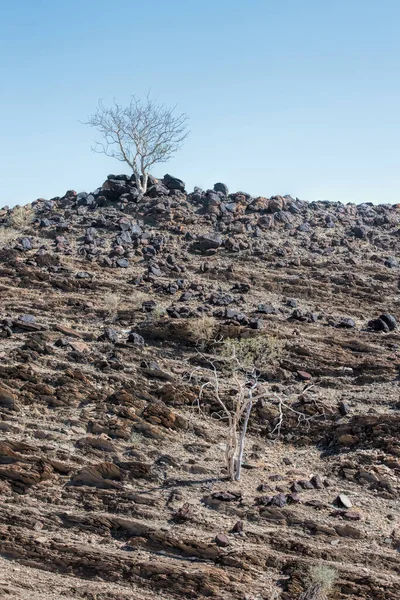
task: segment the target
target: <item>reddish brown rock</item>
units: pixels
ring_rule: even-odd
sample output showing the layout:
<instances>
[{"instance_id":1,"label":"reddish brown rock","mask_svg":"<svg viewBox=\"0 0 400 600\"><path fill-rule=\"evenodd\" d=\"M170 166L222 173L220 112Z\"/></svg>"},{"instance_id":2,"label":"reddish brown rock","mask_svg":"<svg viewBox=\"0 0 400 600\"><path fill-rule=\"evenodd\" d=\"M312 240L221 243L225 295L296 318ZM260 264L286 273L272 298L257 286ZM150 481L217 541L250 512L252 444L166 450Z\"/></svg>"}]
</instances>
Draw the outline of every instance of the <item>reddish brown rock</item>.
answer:
<instances>
[{"instance_id":1,"label":"reddish brown rock","mask_svg":"<svg viewBox=\"0 0 400 600\"><path fill-rule=\"evenodd\" d=\"M221 533L218 533L215 539L216 544L221 547L228 547L230 544L230 542L228 538L225 534Z\"/></svg>"}]
</instances>

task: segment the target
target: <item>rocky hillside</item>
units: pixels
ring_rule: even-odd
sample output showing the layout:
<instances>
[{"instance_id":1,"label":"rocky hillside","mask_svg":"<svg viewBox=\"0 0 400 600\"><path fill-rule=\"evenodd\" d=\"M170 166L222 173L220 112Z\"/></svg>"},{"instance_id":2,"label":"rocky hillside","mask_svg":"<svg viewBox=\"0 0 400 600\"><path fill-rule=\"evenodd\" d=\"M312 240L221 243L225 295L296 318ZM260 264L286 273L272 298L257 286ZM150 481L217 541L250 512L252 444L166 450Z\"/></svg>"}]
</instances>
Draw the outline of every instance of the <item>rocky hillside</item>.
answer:
<instances>
[{"instance_id":1,"label":"rocky hillside","mask_svg":"<svg viewBox=\"0 0 400 600\"><path fill-rule=\"evenodd\" d=\"M309 203L290 197L255 198L244 192L232 193L220 182L212 190L187 193L183 181L167 175L161 180L151 179L146 197L140 197L133 178L112 175L92 194L68 191L64 196L33 202L31 207L0 210L0 496L0 597L14 599L161 600L200 598L223 600L295 600L327 597L337 600L398 600L400 596L400 378L400 304L400 205ZM227 428L209 383L216 369L224 402L232 401L234 383L226 347L238 349L256 364L259 384L265 397L257 402L251 415L241 482L232 482L226 478L224 455ZM333 583L320 581L334 574Z\"/></svg>"}]
</instances>

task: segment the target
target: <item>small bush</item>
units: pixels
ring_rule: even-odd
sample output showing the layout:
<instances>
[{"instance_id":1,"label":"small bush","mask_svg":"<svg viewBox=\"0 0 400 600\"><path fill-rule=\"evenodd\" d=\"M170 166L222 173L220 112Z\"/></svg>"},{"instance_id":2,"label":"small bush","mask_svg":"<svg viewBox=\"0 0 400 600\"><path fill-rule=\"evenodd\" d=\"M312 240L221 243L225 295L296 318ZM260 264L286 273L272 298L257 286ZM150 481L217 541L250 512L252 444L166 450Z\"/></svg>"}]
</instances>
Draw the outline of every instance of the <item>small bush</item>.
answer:
<instances>
[{"instance_id":1,"label":"small bush","mask_svg":"<svg viewBox=\"0 0 400 600\"><path fill-rule=\"evenodd\" d=\"M135 291L130 301L132 308L136 310L140 310L141 309L144 302L150 300L149 295L141 291Z\"/></svg>"},{"instance_id":2,"label":"small bush","mask_svg":"<svg viewBox=\"0 0 400 600\"><path fill-rule=\"evenodd\" d=\"M204 315L198 318L188 321L187 330L191 340L199 349L200 351L204 351L207 346L215 339L216 329L216 321L214 317Z\"/></svg>"},{"instance_id":3,"label":"small bush","mask_svg":"<svg viewBox=\"0 0 400 600\"><path fill-rule=\"evenodd\" d=\"M337 577L337 572L335 569L321 564L311 567L309 572L312 582L317 583L327 591L332 589L334 583Z\"/></svg>"},{"instance_id":4,"label":"small bush","mask_svg":"<svg viewBox=\"0 0 400 600\"><path fill-rule=\"evenodd\" d=\"M24 206L17 206L13 209L11 213L8 221L10 226L20 231L25 229L33 222L34 218L34 209L29 205Z\"/></svg>"},{"instance_id":5,"label":"small bush","mask_svg":"<svg viewBox=\"0 0 400 600\"><path fill-rule=\"evenodd\" d=\"M309 570L309 584L305 592L300 596L299 600L327 600L330 592L333 589L334 583L337 577L337 571L330 567L321 564L313 566Z\"/></svg>"},{"instance_id":6,"label":"small bush","mask_svg":"<svg viewBox=\"0 0 400 600\"><path fill-rule=\"evenodd\" d=\"M285 346L285 342L276 337L267 335L261 335L256 337L239 339L229 338L225 339L221 349L221 356L228 359L234 357L238 366L245 369L262 368L267 363L270 365L276 363L282 356Z\"/></svg>"},{"instance_id":7,"label":"small bush","mask_svg":"<svg viewBox=\"0 0 400 600\"><path fill-rule=\"evenodd\" d=\"M143 445L144 439L144 437L142 433L133 430L130 436L129 441L134 448L138 448Z\"/></svg>"},{"instance_id":8,"label":"small bush","mask_svg":"<svg viewBox=\"0 0 400 600\"><path fill-rule=\"evenodd\" d=\"M103 302L104 310L111 316L115 316L121 303L121 298L117 293L109 292L104 295Z\"/></svg>"},{"instance_id":9,"label":"small bush","mask_svg":"<svg viewBox=\"0 0 400 600\"><path fill-rule=\"evenodd\" d=\"M166 308L162 306L158 305L157 305L151 313L152 318L153 320L157 320L163 317L167 314Z\"/></svg>"},{"instance_id":10,"label":"small bush","mask_svg":"<svg viewBox=\"0 0 400 600\"><path fill-rule=\"evenodd\" d=\"M17 240L19 233L17 230L11 227L1 227L0 230L0 246L2 247L7 245Z\"/></svg>"}]
</instances>

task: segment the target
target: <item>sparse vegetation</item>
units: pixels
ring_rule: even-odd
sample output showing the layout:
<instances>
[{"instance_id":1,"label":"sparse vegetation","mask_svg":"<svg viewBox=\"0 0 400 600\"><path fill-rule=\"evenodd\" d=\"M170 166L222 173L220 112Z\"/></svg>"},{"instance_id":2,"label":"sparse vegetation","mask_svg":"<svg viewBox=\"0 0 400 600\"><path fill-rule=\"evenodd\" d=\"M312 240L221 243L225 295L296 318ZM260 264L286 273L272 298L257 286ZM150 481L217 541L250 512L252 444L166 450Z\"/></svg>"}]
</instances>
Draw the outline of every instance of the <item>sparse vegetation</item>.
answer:
<instances>
[{"instance_id":1,"label":"sparse vegetation","mask_svg":"<svg viewBox=\"0 0 400 600\"><path fill-rule=\"evenodd\" d=\"M149 295L144 292L140 291L135 291L130 300L130 304L133 309L137 310L141 309L144 302L149 300L150 299Z\"/></svg>"},{"instance_id":2,"label":"sparse vegetation","mask_svg":"<svg viewBox=\"0 0 400 600\"><path fill-rule=\"evenodd\" d=\"M232 355L232 373L229 398L225 398L218 372L213 364L213 377L202 386L199 397L201 401L204 389L211 388L214 397L222 410L218 416L228 421L228 426L226 438L225 463L228 475L231 479L236 481L240 480L243 457L248 424L254 402L266 396L263 392L258 392L259 383L254 370L244 376L242 371L238 365L236 357Z\"/></svg>"},{"instance_id":3,"label":"sparse vegetation","mask_svg":"<svg viewBox=\"0 0 400 600\"><path fill-rule=\"evenodd\" d=\"M27 205L25 206L16 206L12 211L9 218L8 222L9 226L16 230L21 231L25 230L33 221L34 217L34 211L31 205Z\"/></svg>"},{"instance_id":4,"label":"sparse vegetation","mask_svg":"<svg viewBox=\"0 0 400 600\"><path fill-rule=\"evenodd\" d=\"M309 581L308 586L304 593L300 596L299 600L328 600L329 594L332 590L337 576L337 571L330 567L321 564L313 566L309 569Z\"/></svg>"},{"instance_id":5,"label":"sparse vegetation","mask_svg":"<svg viewBox=\"0 0 400 600\"><path fill-rule=\"evenodd\" d=\"M162 306L158 305L157 305L152 312L151 315L154 320L157 320L161 318L167 314L166 312L166 308Z\"/></svg>"},{"instance_id":6,"label":"sparse vegetation","mask_svg":"<svg viewBox=\"0 0 400 600\"><path fill-rule=\"evenodd\" d=\"M247 429L252 409L255 402L265 397L265 392L259 388L259 383L257 374L256 361L265 344L262 345L254 339L247 339L239 340L228 338L222 342L222 354L230 372L229 385L229 391L221 385L220 375L215 365L212 362L213 372L213 377L202 386L199 396L201 401L203 392L207 388L211 389L214 397L222 410L218 416L228 421L228 426L226 438L225 463L228 474L231 479L236 481L240 480Z\"/></svg>"},{"instance_id":7,"label":"sparse vegetation","mask_svg":"<svg viewBox=\"0 0 400 600\"><path fill-rule=\"evenodd\" d=\"M79 559L91 569L84 587L90 595L114 598L143 597L149 590L141 582L154 576L154 563L144 555L158 544L161 597L197 597L203 589L214 597L253 600L337 600L348 589L356 597L399 600L395 563L386 559L396 552L398 540L391 517L383 519L398 490L385 487L383 496L363 481L392 463L400 431L393 402L397 399L397 362L385 359L398 334L368 329L367 319L382 316L382 324L400 319L385 312L396 308L396 269L383 265L389 252L395 256L395 234L390 245L374 246L375 258L362 269L363 243L352 240L345 257L336 251L332 260L315 261L315 249L276 220L273 231L258 227L259 219L273 215L249 211L244 222L234 216L232 231L225 229L225 213L213 221L202 215L208 203L184 201L179 193L154 199L148 195L156 210L125 196L105 202L67 194L64 199L34 203L36 221L24 231L8 225L11 209L1 209L0 238L11 242L0 248L0 291L3 305L0 327L0 409L4 433L0 451L0 491L4 498L1 519L12 524L3 531L12 554L45 570L61 560L74 575L76 547L83 547ZM249 223L265 246L264 255L245 256L228 244L216 252L198 252L191 244L212 233L239 243L252 239ZM21 541L31 534L31 518L22 523L14 494L30 498L46 553L21 552ZM374 274L389 283L381 306L376 287L349 295L348 259L366 280ZM103 580L104 564L113 574L131 568L132 551L143 555L143 578L132 575L116 587ZM53 531L65 541L61 550L47 545L46 523L60 523L60 509L67 527ZM292 215L296 228L303 218L324 222L326 205ZM358 551L354 558L346 551L347 568L329 542L335 537ZM323 508L338 505L337 496L352 491L353 507L340 511ZM287 270L275 267L274 245L288 249ZM327 294L320 281L330 281L333 263L338 270L334 277L336 294ZM332 235L346 235L349 219L343 226L337 209ZM358 320L354 328L341 314L344 296L347 310ZM300 258L298 280L287 241ZM159 202L171 207L170 215L158 211ZM129 259L127 269L115 262L123 256ZM162 242L175 234L176 248ZM369 571L365 578L358 567L364 561ZM369 540L375 540L372 570ZM92 536L96 555L85 545ZM275 547L279 550L279 561L270 560ZM232 561L238 547L244 560ZM371 232L380 236L381 227L371 226ZM125 189L125 176L115 188ZM261 578L257 565L267 565ZM293 548L305 549L296 559ZM395 209L381 210L393 218ZM124 552L116 555L116 540ZM151 276L156 264L162 273ZM385 223L381 236L389 237Z\"/></svg>"},{"instance_id":8,"label":"sparse vegetation","mask_svg":"<svg viewBox=\"0 0 400 600\"><path fill-rule=\"evenodd\" d=\"M15 228L11 227L1 227L0 230L0 246L5 246L15 241L18 237L19 233Z\"/></svg>"},{"instance_id":9,"label":"sparse vegetation","mask_svg":"<svg viewBox=\"0 0 400 600\"><path fill-rule=\"evenodd\" d=\"M242 369L251 370L255 368L259 369L263 367L266 363L270 364L276 363L281 357L284 351L285 345L284 341L276 337L269 335L262 335L255 337L244 338L238 339L230 338L226 338L222 344L220 352L221 356L229 359L234 358L230 363L231 365L238 364Z\"/></svg>"},{"instance_id":10,"label":"sparse vegetation","mask_svg":"<svg viewBox=\"0 0 400 600\"><path fill-rule=\"evenodd\" d=\"M103 301L103 305L105 310L110 317L115 317L118 311L118 307L119 307L121 303L121 299L120 295L112 292L109 292L104 295Z\"/></svg>"},{"instance_id":11,"label":"sparse vegetation","mask_svg":"<svg viewBox=\"0 0 400 600\"><path fill-rule=\"evenodd\" d=\"M217 324L215 318L207 315L201 316L201 317L188 321L187 330L190 338L199 350L203 352L206 348L215 338Z\"/></svg>"},{"instance_id":12,"label":"sparse vegetation","mask_svg":"<svg viewBox=\"0 0 400 600\"><path fill-rule=\"evenodd\" d=\"M139 448L145 443L145 439L142 433L133 430L131 433L129 440L130 443L133 448Z\"/></svg>"}]
</instances>

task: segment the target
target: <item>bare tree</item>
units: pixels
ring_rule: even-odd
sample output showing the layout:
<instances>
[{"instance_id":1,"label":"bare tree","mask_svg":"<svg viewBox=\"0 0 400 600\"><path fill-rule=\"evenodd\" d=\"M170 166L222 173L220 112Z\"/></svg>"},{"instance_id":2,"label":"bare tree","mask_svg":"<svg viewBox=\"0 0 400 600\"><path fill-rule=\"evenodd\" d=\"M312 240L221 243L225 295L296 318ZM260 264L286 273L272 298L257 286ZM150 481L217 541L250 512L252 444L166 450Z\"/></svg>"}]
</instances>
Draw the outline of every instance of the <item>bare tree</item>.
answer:
<instances>
[{"instance_id":1,"label":"bare tree","mask_svg":"<svg viewBox=\"0 0 400 600\"><path fill-rule=\"evenodd\" d=\"M221 384L218 372L214 364L212 364L213 372L213 377L201 387L199 395L199 401L201 401L205 388L211 388L214 397L222 409L218 416L222 419L226 419L228 423L228 427L226 439L225 460L226 469L231 480L236 481L240 480L247 429L249 420L254 403L265 396L264 392L258 393L257 389L259 385L257 378L255 368L252 372L240 373L238 369L232 376L230 383L231 390L234 385L234 396L229 404L223 397L221 390ZM236 365L237 358L232 355L232 362Z\"/></svg>"},{"instance_id":2,"label":"bare tree","mask_svg":"<svg viewBox=\"0 0 400 600\"><path fill-rule=\"evenodd\" d=\"M141 193L146 193L149 171L154 164L167 162L182 145L188 135L187 126L188 118L185 114L175 115L176 106L171 108L166 107L162 104L156 104L148 94L143 101L133 94L128 105L123 107L114 100L110 107L105 107L100 99L96 112L84 123L98 129L103 139L92 148L95 151L127 163L135 175L137 187Z\"/></svg>"},{"instance_id":3,"label":"bare tree","mask_svg":"<svg viewBox=\"0 0 400 600\"><path fill-rule=\"evenodd\" d=\"M229 477L234 481L240 480L246 438L248 425L252 410L256 402L268 397L270 402L274 399L278 406L278 414L273 432L279 438L286 413L296 415L298 424L303 423L307 424L314 418L296 410L276 394L269 393L260 383L258 366L260 361L264 362L268 360L273 362L280 348L276 341L262 335L260 338L226 339L222 341L221 355L224 359L225 367L229 373L228 382L224 384L215 362L200 353L203 358L208 361L212 369L212 376L201 386L197 404L199 408L205 394L209 391L220 407L220 411L214 413L214 416L227 421L227 427L225 451L225 464ZM303 393L312 387L308 386Z\"/></svg>"}]
</instances>

